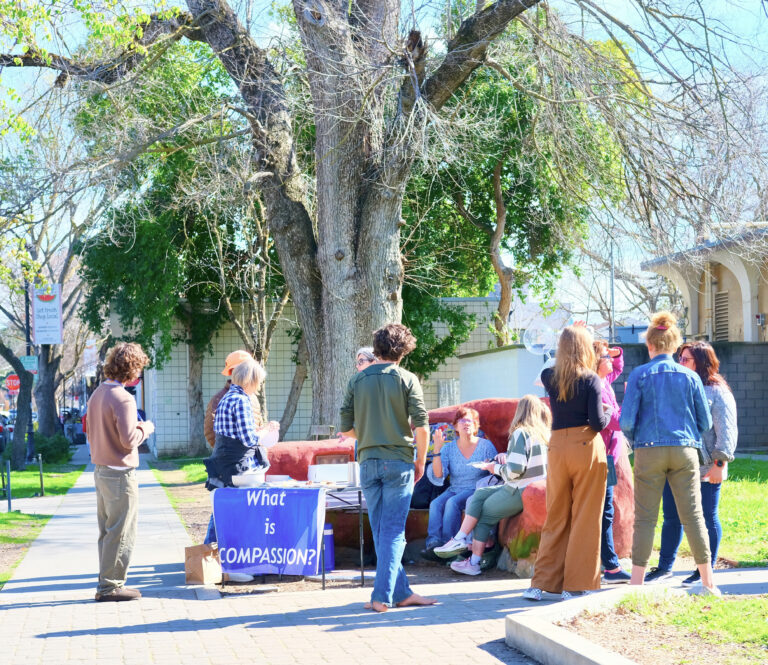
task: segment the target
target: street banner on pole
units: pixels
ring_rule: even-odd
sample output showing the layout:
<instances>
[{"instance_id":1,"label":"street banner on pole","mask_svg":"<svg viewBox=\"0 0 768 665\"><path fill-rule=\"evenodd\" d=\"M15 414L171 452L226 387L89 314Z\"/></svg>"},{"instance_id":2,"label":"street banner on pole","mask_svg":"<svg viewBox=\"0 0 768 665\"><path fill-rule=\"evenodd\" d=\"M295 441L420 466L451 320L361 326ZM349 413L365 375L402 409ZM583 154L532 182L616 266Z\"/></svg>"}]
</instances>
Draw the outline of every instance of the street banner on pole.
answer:
<instances>
[{"instance_id":1,"label":"street banner on pole","mask_svg":"<svg viewBox=\"0 0 768 665\"><path fill-rule=\"evenodd\" d=\"M38 357L34 355L27 356L21 356L20 359L25 369L33 375L33 384L36 384L38 380Z\"/></svg>"},{"instance_id":2,"label":"street banner on pole","mask_svg":"<svg viewBox=\"0 0 768 665\"><path fill-rule=\"evenodd\" d=\"M61 344L63 332L62 327L61 285L57 284L51 284L46 286L34 288L32 301L33 337L35 345L46 344Z\"/></svg>"}]
</instances>

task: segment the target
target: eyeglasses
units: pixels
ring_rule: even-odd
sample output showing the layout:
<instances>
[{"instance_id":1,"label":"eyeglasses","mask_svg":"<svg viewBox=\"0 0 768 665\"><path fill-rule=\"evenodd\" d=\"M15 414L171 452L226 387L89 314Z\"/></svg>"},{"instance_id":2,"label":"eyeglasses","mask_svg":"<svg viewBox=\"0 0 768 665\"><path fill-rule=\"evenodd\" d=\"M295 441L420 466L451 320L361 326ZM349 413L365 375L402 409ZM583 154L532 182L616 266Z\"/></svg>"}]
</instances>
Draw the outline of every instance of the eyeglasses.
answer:
<instances>
[{"instance_id":1,"label":"eyeglasses","mask_svg":"<svg viewBox=\"0 0 768 665\"><path fill-rule=\"evenodd\" d=\"M694 362L694 358L692 356L686 355L681 355L678 361L680 364L684 364L690 362Z\"/></svg>"},{"instance_id":2,"label":"eyeglasses","mask_svg":"<svg viewBox=\"0 0 768 665\"><path fill-rule=\"evenodd\" d=\"M474 423L473 419L469 418L462 418L457 421L457 424L472 424Z\"/></svg>"},{"instance_id":3,"label":"eyeglasses","mask_svg":"<svg viewBox=\"0 0 768 665\"><path fill-rule=\"evenodd\" d=\"M602 355L600 356L600 360L610 360L613 358L608 354L604 355Z\"/></svg>"}]
</instances>

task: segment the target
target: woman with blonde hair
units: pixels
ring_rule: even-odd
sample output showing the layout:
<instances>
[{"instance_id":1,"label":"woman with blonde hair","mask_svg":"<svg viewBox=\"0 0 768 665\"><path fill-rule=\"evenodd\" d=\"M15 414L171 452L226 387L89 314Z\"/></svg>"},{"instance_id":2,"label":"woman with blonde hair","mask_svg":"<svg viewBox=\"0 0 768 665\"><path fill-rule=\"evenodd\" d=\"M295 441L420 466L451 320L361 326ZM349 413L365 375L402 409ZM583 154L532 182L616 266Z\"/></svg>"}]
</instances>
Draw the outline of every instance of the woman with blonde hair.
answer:
<instances>
[{"instance_id":1,"label":"woman with blonde hair","mask_svg":"<svg viewBox=\"0 0 768 665\"><path fill-rule=\"evenodd\" d=\"M257 393L266 376L266 372L260 363L251 357L247 357L233 368L231 376L232 385L217 406L214 420L215 444L212 455L203 460L208 476L206 487L209 491L219 488L236 486L233 478L255 468L269 468L267 451L262 442L268 430L258 430L254 418L251 396ZM212 514L205 540L206 544L216 542L216 533L214 519ZM253 576L236 573L237 578L230 576L232 581L250 581Z\"/></svg>"},{"instance_id":2,"label":"woman with blonde hair","mask_svg":"<svg viewBox=\"0 0 768 665\"><path fill-rule=\"evenodd\" d=\"M604 411L601 395L603 383L594 371L595 359L592 336L585 327L576 325L565 328L561 333L554 367L542 371L541 380L549 396L553 422L548 454L547 489L547 515L542 531L531 587L522 594L525 599L539 601L544 591L561 594L563 600L600 588L601 517L605 496L607 469L605 445L599 434L608 424L611 410Z\"/></svg>"},{"instance_id":3,"label":"woman with blonde hair","mask_svg":"<svg viewBox=\"0 0 768 665\"><path fill-rule=\"evenodd\" d=\"M452 562L451 567L455 572L470 575L477 575L481 572L480 561L491 531L501 519L515 515L523 511L522 494L523 488L529 484L546 477L546 447L550 434L551 416L548 409L541 399L533 395L525 395L519 402L509 432L509 440L505 464L488 461L478 468L500 476L505 484L477 489L467 503L463 522L457 534L443 546L435 549L435 553L444 558L451 557L471 546L471 557L465 560Z\"/></svg>"},{"instance_id":4,"label":"woman with blonde hair","mask_svg":"<svg viewBox=\"0 0 768 665\"><path fill-rule=\"evenodd\" d=\"M692 369L675 362L672 355L683 341L675 317L669 311L653 314L645 339L651 361L636 368L629 377L620 420L621 429L634 448L634 482L635 514L632 554L632 584L643 585L646 568L651 551L664 485L668 482L702 582L692 589L692 593L721 596L714 583L709 540L702 509L699 473L699 461L702 445L702 435L712 427L712 420L703 384L698 374Z\"/></svg>"}]
</instances>

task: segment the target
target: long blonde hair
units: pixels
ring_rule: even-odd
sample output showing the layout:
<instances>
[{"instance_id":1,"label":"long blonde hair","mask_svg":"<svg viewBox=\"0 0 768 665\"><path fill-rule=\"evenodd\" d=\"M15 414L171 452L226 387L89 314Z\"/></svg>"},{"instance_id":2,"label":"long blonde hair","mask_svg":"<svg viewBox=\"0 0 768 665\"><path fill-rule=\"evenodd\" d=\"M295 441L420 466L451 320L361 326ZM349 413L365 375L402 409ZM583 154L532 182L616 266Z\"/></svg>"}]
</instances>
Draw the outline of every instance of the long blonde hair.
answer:
<instances>
[{"instance_id":1,"label":"long blonde hair","mask_svg":"<svg viewBox=\"0 0 768 665\"><path fill-rule=\"evenodd\" d=\"M535 395L527 394L522 397L519 401L509 431L510 436L518 429L522 429L530 436L539 440L544 444L548 444L551 432L551 428L552 420L550 411L541 399Z\"/></svg>"},{"instance_id":2,"label":"long blonde hair","mask_svg":"<svg viewBox=\"0 0 768 665\"><path fill-rule=\"evenodd\" d=\"M568 326L561 332L557 350L554 371L554 382L557 387L557 400L566 401L575 394L575 384L581 378L594 374L593 367L595 367L595 354L593 346L593 338L589 331L583 326Z\"/></svg>"}]
</instances>

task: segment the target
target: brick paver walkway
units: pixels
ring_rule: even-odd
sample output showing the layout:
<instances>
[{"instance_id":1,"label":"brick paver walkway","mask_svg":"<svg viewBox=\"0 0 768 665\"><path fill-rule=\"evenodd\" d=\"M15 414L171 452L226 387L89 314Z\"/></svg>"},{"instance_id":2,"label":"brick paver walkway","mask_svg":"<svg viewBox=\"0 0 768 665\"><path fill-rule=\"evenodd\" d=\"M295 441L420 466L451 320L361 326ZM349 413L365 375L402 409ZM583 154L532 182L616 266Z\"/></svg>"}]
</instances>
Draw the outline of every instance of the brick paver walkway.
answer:
<instances>
[{"instance_id":1,"label":"brick paver walkway","mask_svg":"<svg viewBox=\"0 0 768 665\"><path fill-rule=\"evenodd\" d=\"M435 607L398 609L379 615L362 609L371 589L350 589L219 597L215 591L183 585L183 549L190 541L160 485L142 462L139 537L127 583L141 588L144 597L136 603L94 603L97 566L95 504L92 467L88 468L71 491L55 508L56 512L0 594L0 661L3 665L134 664L203 664L264 663L269 665L327 663L338 665L376 663L461 665L493 663L532 664L530 659L504 645L504 616L525 607L519 592L529 585L526 580L459 579L454 583L418 587L418 592L438 598L441 603Z\"/></svg>"}]
</instances>

